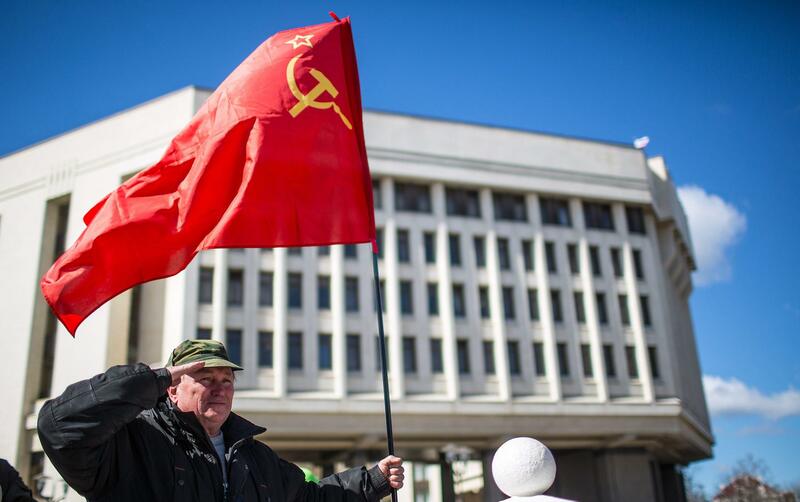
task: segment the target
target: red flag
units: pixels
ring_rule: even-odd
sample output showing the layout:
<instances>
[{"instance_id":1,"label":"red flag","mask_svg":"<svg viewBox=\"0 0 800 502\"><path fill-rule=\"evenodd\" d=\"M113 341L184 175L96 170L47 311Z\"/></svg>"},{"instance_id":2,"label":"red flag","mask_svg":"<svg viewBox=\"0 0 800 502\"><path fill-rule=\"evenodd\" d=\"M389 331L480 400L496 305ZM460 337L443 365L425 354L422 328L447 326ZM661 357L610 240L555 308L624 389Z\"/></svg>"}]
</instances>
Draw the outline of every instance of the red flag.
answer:
<instances>
[{"instance_id":1,"label":"red flag","mask_svg":"<svg viewBox=\"0 0 800 502\"><path fill-rule=\"evenodd\" d=\"M68 331L74 335L79 324L103 303L137 284L180 273L200 250L227 247L272 247L374 242L375 234L371 183L364 140L359 84L349 19L281 32L264 42L221 84L187 126L171 142L161 160L115 189L85 215L86 230L44 275L41 284L44 297Z\"/></svg>"}]
</instances>

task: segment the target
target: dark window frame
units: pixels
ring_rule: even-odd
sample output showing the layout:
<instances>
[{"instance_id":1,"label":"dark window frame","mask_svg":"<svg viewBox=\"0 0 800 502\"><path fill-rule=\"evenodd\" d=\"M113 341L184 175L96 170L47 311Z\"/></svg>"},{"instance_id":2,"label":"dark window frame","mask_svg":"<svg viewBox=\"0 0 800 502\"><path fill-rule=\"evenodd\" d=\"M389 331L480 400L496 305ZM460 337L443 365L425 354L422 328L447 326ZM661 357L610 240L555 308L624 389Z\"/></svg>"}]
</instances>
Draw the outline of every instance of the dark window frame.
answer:
<instances>
[{"instance_id":1,"label":"dark window frame","mask_svg":"<svg viewBox=\"0 0 800 502\"><path fill-rule=\"evenodd\" d=\"M399 212L404 212L423 213L430 214L432 210L431 193L429 185L410 182L395 182L394 187L394 200L395 210Z\"/></svg>"},{"instance_id":2,"label":"dark window frame","mask_svg":"<svg viewBox=\"0 0 800 502\"><path fill-rule=\"evenodd\" d=\"M587 229L607 231L615 231L615 226L613 212L610 204L599 202L593 202L583 201L584 224Z\"/></svg>"},{"instance_id":3,"label":"dark window frame","mask_svg":"<svg viewBox=\"0 0 800 502\"><path fill-rule=\"evenodd\" d=\"M479 192L476 190L461 188L446 187L445 192L446 212L448 216L455 216L471 218L481 218L481 208Z\"/></svg>"}]
</instances>

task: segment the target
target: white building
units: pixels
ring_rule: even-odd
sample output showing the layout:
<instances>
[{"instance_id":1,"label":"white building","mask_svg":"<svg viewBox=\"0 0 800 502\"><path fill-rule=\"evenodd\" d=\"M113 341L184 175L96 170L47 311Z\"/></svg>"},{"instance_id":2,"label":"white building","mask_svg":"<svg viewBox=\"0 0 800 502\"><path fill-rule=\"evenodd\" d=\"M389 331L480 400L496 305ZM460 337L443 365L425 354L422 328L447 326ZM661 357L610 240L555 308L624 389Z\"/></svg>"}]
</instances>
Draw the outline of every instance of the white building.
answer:
<instances>
[{"instance_id":1,"label":"white building","mask_svg":"<svg viewBox=\"0 0 800 502\"><path fill-rule=\"evenodd\" d=\"M552 494L582 500L682 500L679 466L711 455L711 434L688 301L694 264L686 220L663 160L625 145L385 113L366 112L365 127L382 247L381 262L397 452L418 464L409 468L410 480L400 497L410 500L449 500L449 462L454 456L488 462L494 449L511 436L526 435L540 439L554 451L559 470ZM246 369L237 381L235 411L269 428L263 439L287 457L325 467L379 458L386 450L369 246L204 252L178 276L142 285L114 299L87 319L74 340L54 321L39 293L38 281L60 251L83 231L82 214L126 177L154 163L210 92L187 88L0 158L0 343L4 404L0 409L0 455L16 464L25 476L56 475L44 462L35 432L36 413L43 399L114 364L138 361L160 364L182 339L205 336L224 341ZM490 483L459 478L457 485L482 491L486 501L503 498Z\"/></svg>"}]
</instances>

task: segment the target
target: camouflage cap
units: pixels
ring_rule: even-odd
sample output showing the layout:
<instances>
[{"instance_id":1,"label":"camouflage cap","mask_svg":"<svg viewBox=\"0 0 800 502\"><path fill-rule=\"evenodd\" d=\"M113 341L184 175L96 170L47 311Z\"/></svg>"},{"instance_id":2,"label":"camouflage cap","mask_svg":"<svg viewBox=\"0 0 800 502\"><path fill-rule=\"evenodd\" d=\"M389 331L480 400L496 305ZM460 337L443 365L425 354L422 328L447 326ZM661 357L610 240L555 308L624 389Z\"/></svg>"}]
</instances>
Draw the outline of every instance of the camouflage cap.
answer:
<instances>
[{"instance_id":1,"label":"camouflage cap","mask_svg":"<svg viewBox=\"0 0 800 502\"><path fill-rule=\"evenodd\" d=\"M174 366L201 361L205 362L205 367L230 367L233 371L243 370L243 368L232 362L229 357L225 347L221 342L213 340L185 340L173 350L167 362L167 366Z\"/></svg>"}]
</instances>

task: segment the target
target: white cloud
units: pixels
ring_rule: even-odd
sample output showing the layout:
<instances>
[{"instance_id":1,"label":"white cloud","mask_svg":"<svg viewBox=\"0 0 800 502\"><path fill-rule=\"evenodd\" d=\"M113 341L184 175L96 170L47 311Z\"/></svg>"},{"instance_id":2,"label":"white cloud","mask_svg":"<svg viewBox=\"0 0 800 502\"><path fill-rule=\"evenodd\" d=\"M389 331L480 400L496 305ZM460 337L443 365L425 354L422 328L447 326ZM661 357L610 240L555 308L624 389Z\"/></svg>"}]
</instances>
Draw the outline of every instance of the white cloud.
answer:
<instances>
[{"instance_id":1,"label":"white cloud","mask_svg":"<svg viewBox=\"0 0 800 502\"><path fill-rule=\"evenodd\" d=\"M717 376L703 375L703 382L707 403L712 414L717 415L757 415L772 419L777 419L789 416L800 415L800 391L791 387L781 392L769 395L764 394L756 388L750 387L735 378L725 379Z\"/></svg>"},{"instance_id":2,"label":"white cloud","mask_svg":"<svg viewBox=\"0 0 800 502\"><path fill-rule=\"evenodd\" d=\"M694 248L698 269L695 275L695 283L700 286L727 280L731 277L731 266L726 254L729 248L739 240L746 228L746 217L735 207L718 196L707 192L698 186L691 185L678 188L678 194L687 216Z\"/></svg>"}]
</instances>

